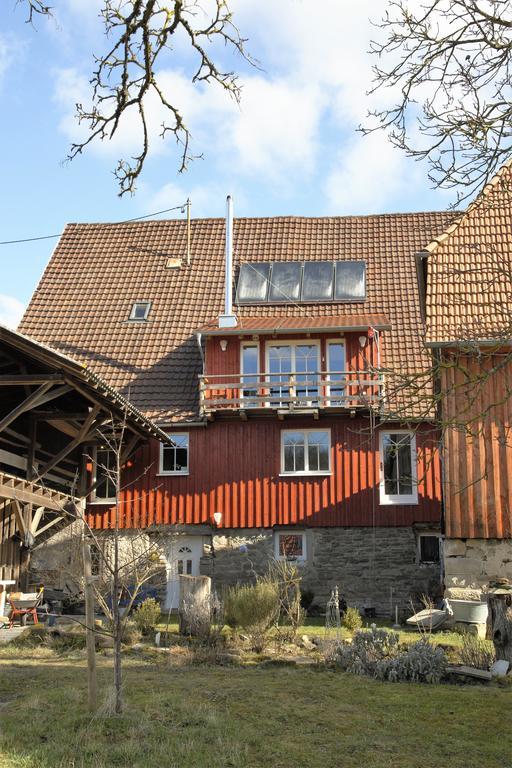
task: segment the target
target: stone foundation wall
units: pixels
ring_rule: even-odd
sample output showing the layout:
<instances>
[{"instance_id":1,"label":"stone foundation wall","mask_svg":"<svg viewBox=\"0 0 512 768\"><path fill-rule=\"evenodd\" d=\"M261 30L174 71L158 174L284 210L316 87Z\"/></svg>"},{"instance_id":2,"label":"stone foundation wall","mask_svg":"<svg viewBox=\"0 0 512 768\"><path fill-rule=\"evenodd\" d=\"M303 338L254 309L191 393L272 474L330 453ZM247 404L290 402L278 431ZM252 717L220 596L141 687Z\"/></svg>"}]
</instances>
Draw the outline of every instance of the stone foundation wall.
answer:
<instances>
[{"instance_id":1,"label":"stone foundation wall","mask_svg":"<svg viewBox=\"0 0 512 768\"><path fill-rule=\"evenodd\" d=\"M441 595L440 565L420 564L417 558L417 545L415 533L411 527L371 529L366 528L320 528L306 530L307 561L299 564L303 577L303 587L314 592L314 603L324 609L333 587L337 585L349 604L359 608L374 607L378 615L388 616L397 604L402 611L407 611L411 600L423 594ZM258 574L264 573L274 556L274 534L269 529L237 530L213 537L215 559L203 558L201 572L212 577L217 588L252 579Z\"/></svg>"},{"instance_id":2,"label":"stone foundation wall","mask_svg":"<svg viewBox=\"0 0 512 768\"><path fill-rule=\"evenodd\" d=\"M486 586L490 578L495 576L506 577L512 580L512 540L480 539L445 539L444 544L444 558L445 580L446 587L461 587L473 589L478 589Z\"/></svg>"},{"instance_id":3,"label":"stone foundation wall","mask_svg":"<svg viewBox=\"0 0 512 768\"><path fill-rule=\"evenodd\" d=\"M359 608L374 607L380 616L389 616L395 605L402 611L409 612L411 599L416 599L423 594L434 596L441 594L439 565L418 563L416 534L411 527L386 528L355 527L341 528L306 529L307 561L299 564L303 577L303 588L314 592L314 603L324 610L333 587L337 586L349 604ZM212 577L215 588L219 590L223 587L254 580L257 575L264 574L274 557L274 532L270 529L233 529L212 536L201 530L203 556L200 562L200 573ZM71 581L70 555L74 541L78 542L77 532L70 527L33 551L31 569L33 580L63 587ZM179 535L162 531L157 534L161 554L168 554L171 541L179 542ZM133 557L133 541L130 532L122 532L121 537L121 559ZM164 603L166 587L166 574L164 568L159 583L154 582ZM191 536L195 532L192 527L183 532ZM110 534L102 534L101 539L108 541ZM145 538L136 532L139 542Z\"/></svg>"}]
</instances>

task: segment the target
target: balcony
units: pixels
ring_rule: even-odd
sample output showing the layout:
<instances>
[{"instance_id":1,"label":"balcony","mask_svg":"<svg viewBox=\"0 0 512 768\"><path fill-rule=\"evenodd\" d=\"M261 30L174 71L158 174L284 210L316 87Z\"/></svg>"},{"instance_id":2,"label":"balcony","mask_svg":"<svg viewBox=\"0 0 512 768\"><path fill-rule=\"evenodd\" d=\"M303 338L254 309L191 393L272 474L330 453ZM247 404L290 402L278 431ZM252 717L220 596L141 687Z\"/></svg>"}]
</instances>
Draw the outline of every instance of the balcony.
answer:
<instances>
[{"instance_id":1,"label":"balcony","mask_svg":"<svg viewBox=\"0 0 512 768\"><path fill-rule=\"evenodd\" d=\"M210 418L217 413L238 413L245 419L249 413L264 415L271 411L281 416L294 413L314 413L326 409L337 412L373 409L377 409L382 405L384 383L383 374L374 370L366 371L324 371L304 373L268 374L223 374L199 376L200 386L200 410L202 415Z\"/></svg>"}]
</instances>

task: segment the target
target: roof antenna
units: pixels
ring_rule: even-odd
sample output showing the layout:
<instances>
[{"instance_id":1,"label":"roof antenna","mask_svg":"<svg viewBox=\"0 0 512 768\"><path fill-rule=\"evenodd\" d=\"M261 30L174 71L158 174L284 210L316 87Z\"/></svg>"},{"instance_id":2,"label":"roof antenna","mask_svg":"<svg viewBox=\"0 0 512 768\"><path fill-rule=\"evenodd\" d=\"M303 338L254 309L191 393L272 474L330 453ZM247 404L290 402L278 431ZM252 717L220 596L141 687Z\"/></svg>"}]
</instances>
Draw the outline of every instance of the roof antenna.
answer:
<instances>
[{"instance_id":1,"label":"roof antenna","mask_svg":"<svg viewBox=\"0 0 512 768\"><path fill-rule=\"evenodd\" d=\"M186 203L187 215L187 251L186 256L187 266L190 266L191 256L191 252L190 254L191 249L190 244L191 246L191 201L188 196Z\"/></svg>"}]
</instances>

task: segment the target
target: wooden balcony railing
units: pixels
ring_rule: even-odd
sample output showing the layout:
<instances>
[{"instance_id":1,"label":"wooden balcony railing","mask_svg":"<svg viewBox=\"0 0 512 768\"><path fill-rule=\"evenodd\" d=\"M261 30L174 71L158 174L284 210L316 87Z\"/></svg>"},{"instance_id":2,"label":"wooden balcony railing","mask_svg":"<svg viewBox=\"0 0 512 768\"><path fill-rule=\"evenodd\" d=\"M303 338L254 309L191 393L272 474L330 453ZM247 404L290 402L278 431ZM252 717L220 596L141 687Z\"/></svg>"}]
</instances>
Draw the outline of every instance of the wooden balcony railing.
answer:
<instances>
[{"instance_id":1,"label":"wooden balcony railing","mask_svg":"<svg viewBox=\"0 0 512 768\"><path fill-rule=\"evenodd\" d=\"M374 371L323 371L319 372L284 374L220 374L199 376L200 384L200 408L203 415L221 411L253 409L295 410L332 408L349 410L379 407L382 401L384 383L382 374Z\"/></svg>"}]
</instances>

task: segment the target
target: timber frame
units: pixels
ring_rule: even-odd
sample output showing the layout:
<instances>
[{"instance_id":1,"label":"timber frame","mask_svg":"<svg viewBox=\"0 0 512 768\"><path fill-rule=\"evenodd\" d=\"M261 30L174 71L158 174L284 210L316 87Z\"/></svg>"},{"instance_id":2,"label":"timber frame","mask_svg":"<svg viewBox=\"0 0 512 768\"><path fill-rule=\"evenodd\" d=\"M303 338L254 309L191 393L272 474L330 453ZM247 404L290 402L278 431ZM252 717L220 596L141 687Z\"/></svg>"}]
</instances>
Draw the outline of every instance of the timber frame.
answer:
<instances>
[{"instance_id":1,"label":"timber frame","mask_svg":"<svg viewBox=\"0 0 512 768\"><path fill-rule=\"evenodd\" d=\"M86 457L90 448L104 443L104 430L122 424L123 446L122 461L126 461L149 438L167 441L166 435L125 398L96 375L70 358L15 332L0 326L0 578L16 580L23 589L28 588L28 573L31 549L79 517L84 500L95 488L87 480Z\"/></svg>"}]
</instances>

